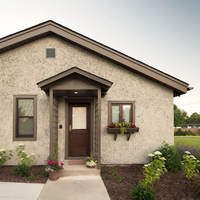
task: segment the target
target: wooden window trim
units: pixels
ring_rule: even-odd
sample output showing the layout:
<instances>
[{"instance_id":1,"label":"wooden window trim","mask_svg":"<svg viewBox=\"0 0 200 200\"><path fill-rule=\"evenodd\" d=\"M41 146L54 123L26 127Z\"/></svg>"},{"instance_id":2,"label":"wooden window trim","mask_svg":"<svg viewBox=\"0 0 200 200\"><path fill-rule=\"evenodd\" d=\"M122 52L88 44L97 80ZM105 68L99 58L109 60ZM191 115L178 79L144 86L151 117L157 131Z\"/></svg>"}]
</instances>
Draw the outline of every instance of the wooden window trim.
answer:
<instances>
[{"instance_id":1,"label":"wooden window trim","mask_svg":"<svg viewBox=\"0 0 200 200\"><path fill-rule=\"evenodd\" d=\"M135 101L109 101L108 104L108 124L111 124L112 122L112 105L119 105L120 107L120 118L121 120L123 118L122 114L123 116L123 110L122 112L123 106L124 105L131 105L130 114L130 122L134 123L135 125Z\"/></svg>"},{"instance_id":2,"label":"wooden window trim","mask_svg":"<svg viewBox=\"0 0 200 200\"><path fill-rule=\"evenodd\" d=\"M14 95L14 99L13 114L13 141L36 141L37 139L37 95ZM24 118L22 117L27 118L33 118L34 122L34 131L33 136L28 136L30 135L24 136L22 137L18 136L18 128L17 123L19 118ZM33 116L18 116L17 110L18 106L18 99L33 99Z\"/></svg>"}]
</instances>

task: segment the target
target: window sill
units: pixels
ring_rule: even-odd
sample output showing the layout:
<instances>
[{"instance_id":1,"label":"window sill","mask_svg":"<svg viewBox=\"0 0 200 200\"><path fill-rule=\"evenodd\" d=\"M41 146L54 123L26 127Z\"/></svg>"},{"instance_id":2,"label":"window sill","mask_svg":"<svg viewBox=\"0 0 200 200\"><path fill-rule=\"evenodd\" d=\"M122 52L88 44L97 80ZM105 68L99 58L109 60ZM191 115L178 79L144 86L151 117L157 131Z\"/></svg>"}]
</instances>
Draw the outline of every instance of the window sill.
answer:
<instances>
[{"instance_id":1,"label":"window sill","mask_svg":"<svg viewBox=\"0 0 200 200\"><path fill-rule=\"evenodd\" d=\"M18 137L17 138L13 138L13 141L36 141L38 139L34 138L30 138L20 137L22 138Z\"/></svg>"},{"instance_id":2,"label":"window sill","mask_svg":"<svg viewBox=\"0 0 200 200\"><path fill-rule=\"evenodd\" d=\"M124 129L127 131L123 134L127 135L127 141L129 141L131 134L136 133L134 132L139 132L139 127L135 127L137 128L128 128ZM121 128L107 128L107 132L110 134L114 134L114 140L116 141L118 133L119 134L121 134L120 129Z\"/></svg>"}]
</instances>

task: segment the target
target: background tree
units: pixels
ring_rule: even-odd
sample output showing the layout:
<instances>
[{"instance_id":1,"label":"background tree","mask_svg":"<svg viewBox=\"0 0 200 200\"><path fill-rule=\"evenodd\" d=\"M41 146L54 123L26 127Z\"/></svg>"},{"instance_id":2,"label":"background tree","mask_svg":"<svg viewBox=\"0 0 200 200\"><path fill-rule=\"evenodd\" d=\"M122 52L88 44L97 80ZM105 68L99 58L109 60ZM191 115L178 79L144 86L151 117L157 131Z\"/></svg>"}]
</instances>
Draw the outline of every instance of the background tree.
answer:
<instances>
[{"instance_id":1,"label":"background tree","mask_svg":"<svg viewBox=\"0 0 200 200\"><path fill-rule=\"evenodd\" d=\"M176 127L181 126L181 125L186 123L188 119L188 117L187 112L182 109L178 108L178 106L174 104L174 126Z\"/></svg>"},{"instance_id":2,"label":"background tree","mask_svg":"<svg viewBox=\"0 0 200 200\"><path fill-rule=\"evenodd\" d=\"M194 113L189 117L187 121L188 123L195 122L200 122L200 114L199 114L196 112Z\"/></svg>"}]
</instances>

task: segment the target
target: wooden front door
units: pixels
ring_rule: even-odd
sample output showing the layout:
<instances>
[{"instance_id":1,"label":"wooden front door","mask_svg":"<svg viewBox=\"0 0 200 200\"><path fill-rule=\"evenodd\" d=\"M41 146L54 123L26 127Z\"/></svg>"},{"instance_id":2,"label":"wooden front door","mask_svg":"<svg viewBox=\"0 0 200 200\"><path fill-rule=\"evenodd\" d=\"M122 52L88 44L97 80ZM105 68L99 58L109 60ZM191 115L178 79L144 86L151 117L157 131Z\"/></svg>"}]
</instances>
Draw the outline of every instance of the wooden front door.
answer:
<instances>
[{"instance_id":1,"label":"wooden front door","mask_svg":"<svg viewBox=\"0 0 200 200\"><path fill-rule=\"evenodd\" d=\"M69 123L68 125L69 129L68 148L69 156L85 156L90 154L90 104L86 103L70 103L69 106Z\"/></svg>"}]
</instances>

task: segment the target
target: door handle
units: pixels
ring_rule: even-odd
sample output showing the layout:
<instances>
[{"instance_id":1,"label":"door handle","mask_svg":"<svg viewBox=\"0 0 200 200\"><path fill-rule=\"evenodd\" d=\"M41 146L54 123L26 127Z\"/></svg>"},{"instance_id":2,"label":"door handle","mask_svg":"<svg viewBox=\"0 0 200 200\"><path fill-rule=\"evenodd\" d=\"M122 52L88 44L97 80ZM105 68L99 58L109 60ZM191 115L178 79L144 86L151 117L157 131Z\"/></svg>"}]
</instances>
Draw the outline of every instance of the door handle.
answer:
<instances>
[{"instance_id":1,"label":"door handle","mask_svg":"<svg viewBox=\"0 0 200 200\"><path fill-rule=\"evenodd\" d=\"M71 125L69 125L69 131L71 131Z\"/></svg>"}]
</instances>

